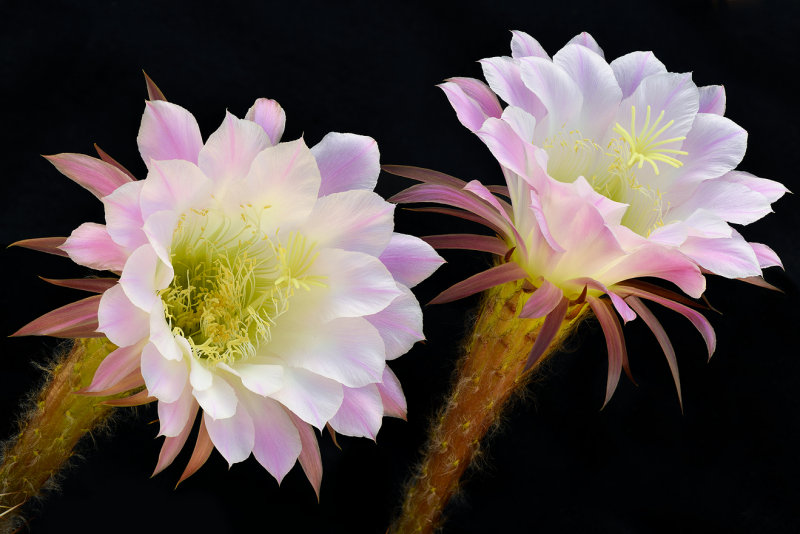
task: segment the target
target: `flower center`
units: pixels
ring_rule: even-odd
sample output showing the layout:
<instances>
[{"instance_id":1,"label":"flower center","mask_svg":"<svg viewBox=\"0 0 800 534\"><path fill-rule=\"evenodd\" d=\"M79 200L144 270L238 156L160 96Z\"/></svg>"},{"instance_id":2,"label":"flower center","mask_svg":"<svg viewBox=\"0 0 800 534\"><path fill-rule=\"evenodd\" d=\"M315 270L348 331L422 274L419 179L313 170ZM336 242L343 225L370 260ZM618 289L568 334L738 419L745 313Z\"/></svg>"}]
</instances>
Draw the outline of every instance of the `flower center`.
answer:
<instances>
[{"instance_id":1,"label":"flower center","mask_svg":"<svg viewBox=\"0 0 800 534\"><path fill-rule=\"evenodd\" d=\"M672 148L664 148L663 145L683 141L685 136L671 138L658 141L659 136L673 124L673 119L656 131L664 116L663 109L651 126L651 108L648 104L646 114L645 123L641 131L637 135L636 128L636 107L631 105L631 122L630 133L617 123L612 131L619 133L630 146L630 157L627 164L630 168L638 161L638 168L641 168L646 160L651 166L657 176L659 171L656 161L660 161L677 168L684 164L673 156L666 155L669 153L687 156L688 152Z\"/></svg>"},{"instance_id":2,"label":"flower center","mask_svg":"<svg viewBox=\"0 0 800 534\"><path fill-rule=\"evenodd\" d=\"M290 299L297 290L310 290L312 286L324 286L323 278L307 274L316 259L315 246L299 233L289 233L282 241L277 234L271 237L260 229L258 213L243 205L240 216L232 218L220 210L193 210L182 216L173 236L171 253L174 276L170 286L160 292L167 319L174 334L184 336L189 342L195 355L212 363L222 362L230 363L253 356L261 343L269 342L276 319L288 311Z\"/></svg>"}]
</instances>

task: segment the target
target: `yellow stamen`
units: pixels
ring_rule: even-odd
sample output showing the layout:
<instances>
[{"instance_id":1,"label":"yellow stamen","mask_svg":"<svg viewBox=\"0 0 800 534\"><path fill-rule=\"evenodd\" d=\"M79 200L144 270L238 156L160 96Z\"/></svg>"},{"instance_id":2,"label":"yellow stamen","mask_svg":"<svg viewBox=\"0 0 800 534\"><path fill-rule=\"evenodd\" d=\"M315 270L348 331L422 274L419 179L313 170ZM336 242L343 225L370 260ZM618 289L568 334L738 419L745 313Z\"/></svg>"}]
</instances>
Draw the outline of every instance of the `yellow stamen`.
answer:
<instances>
[{"instance_id":1,"label":"yellow stamen","mask_svg":"<svg viewBox=\"0 0 800 534\"><path fill-rule=\"evenodd\" d=\"M655 131L663 119L664 111L662 110L654 122L650 126L651 108L648 104L644 127L638 136L636 130L636 111L635 106L631 106L631 122L630 133L617 122L613 130L620 134L625 141L630 145L631 156L627 163L628 167L632 167L638 160L638 168L642 168L645 161L651 165L656 175L660 173L656 161L660 161L677 168L684 164L674 156L668 156L667 153L679 155L688 155L688 152L670 148L658 148L663 145L684 140L685 136L670 138L656 142L659 136L673 124L675 120L671 120L657 131Z\"/></svg>"}]
</instances>

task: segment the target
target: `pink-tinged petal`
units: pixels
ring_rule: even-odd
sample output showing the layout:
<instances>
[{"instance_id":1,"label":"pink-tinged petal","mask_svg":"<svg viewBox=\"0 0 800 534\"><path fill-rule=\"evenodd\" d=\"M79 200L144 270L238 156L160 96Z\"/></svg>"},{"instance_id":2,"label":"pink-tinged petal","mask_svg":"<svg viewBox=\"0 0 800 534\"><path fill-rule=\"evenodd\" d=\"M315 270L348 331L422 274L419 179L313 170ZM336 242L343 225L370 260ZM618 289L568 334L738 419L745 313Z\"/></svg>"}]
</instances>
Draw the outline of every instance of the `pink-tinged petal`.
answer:
<instances>
[{"instance_id":1,"label":"pink-tinged petal","mask_svg":"<svg viewBox=\"0 0 800 534\"><path fill-rule=\"evenodd\" d=\"M179 214L172 211L167 210L154 213L147 218L142 228L153 250L165 266L171 265L172 259L170 254L173 237L180 218ZM168 269L161 268L162 271L168 272Z\"/></svg>"},{"instance_id":2,"label":"pink-tinged petal","mask_svg":"<svg viewBox=\"0 0 800 534\"><path fill-rule=\"evenodd\" d=\"M196 413L198 406L192 394L191 387L186 383L180 396L176 401L169 403L162 401L158 401L158 413L160 428L159 435L170 437L178 436L189 422L191 417Z\"/></svg>"},{"instance_id":3,"label":"pink-tinged petal","mask_svg":"<svg viewBox=\"0 0 800 534\"><path fill-rule=\"evenodd\" d=\"M764 244L754 242L750 242L749 244L753 250L759 263L759 266L763 269L774 266L780 267L784 270L784 267L778 255L768 246Z\"/></svg>"},{"instance_id":4,"label":"pink-tinged petal","mask_svg":"<svg viewBox=\"0 0 800 534\"><path fill-rule=\"evenodd\" d=\"M233 417L238 411L237 407L239 403L238 398L234 389L227 381L218 374L212 374L213 378L211 385L207 389L201 390L193 389L193 394L208 418L222 420Z\"/></svg>"},{"instance_id":5,"label":"pink-tinged petal","mask_svg":"<svg viewBox=\"0 0 800 534\"><path fill-rule=\"evenodd\" d=\"M205 418L201 418L198 434L193 452L187 465L176 486L196 472L207 460L214 448L214 445L211 440L205 425Z\"/></svg>"},{"instance_id":6,"label":"pink-tinged petal","mask_svg":"<svg viewBox=\"0 0 800 534\"><path fill-rule=\"evenodd\" d=\"M741 171L732 171L724 175L721 179L730 182L738 183L746 186L750 189L759 193L765 197L769 203L774 203L789 191L784 185L778 182L771 180L757 177L749 173Z\"/></svg>"},{"instance_id":7,"label":"pink-tinged petal","mask_svg":"<svg viewBox=\"0 0 800 534\"><path fill-rule=\"evenodd\" d=\"M319 196L323 196L333 193L359 189L374 190L380 170L380 156L377 144L371 137L348 133L330 132L320 142L311 149L318 166L321 177Z\"/></svg>"},{"instance_id":8,"label":"pink-tinged petal","mask_svg":"<svg viewBox=\"0 0 800 534\"><path fill-rule=\"evenodd\" d=\"M24 326L10 336L37 335L45 335L68 338L79 337L102 337L102 334L96 332L98 308L100 304L101 296L96 295L66 305L47 313Z\"/></svg>"},{"instance_id":9,"label":"pink-tinged petal","mask_svg":"<svg viewBox=\"0 0 800 534\"><path fill-rule=\"evenodd\" d=\"M569 41L565 47L570 45L575 44L582 46L590 50L602 58L604 58L604 54L598 43L596 41L588 32L582 32L574 37Z\"/></svg>"},{"instance_id":10,"label":"pink-tinged petal","mask_svg":"<svg viewBox=\"0 0 800 534\"><path fill-rule=\"evenodd\" d=\"M717 85L698 87L699 93L699 113L710 113L720 115L724 115L726 106L726 94L723 86Z\"/></svg>"},{"instance_id":11,"label":"pink-tinged petal","mask_svg":"<svg viewBox=\"0 0 800 534\"><path fill-rule=\"evenodd\" d=\"M272 474L276 479L280 483L293 466L302 450L302 445L300 435L291 418L277 402L267 398L262 398L252 395L243 394L240 398L241 402L245 405L252 418L254 429L254 443L252 449L253 454L258 462Z\"/></svg>"},{"instance_id":12,"label":"pink-tinged petal","mask_svg":"<svg viewBox=\"0 0 800 534\"><path fill-rule=\"evenodd\" d=\"M398 233L393 233L389 243L379 257L380 261L384 264L396 281L408 287L413 287L423 280L427 278L445 262L433 249L428 243L416 237Z\"/></svg>"},{"instance_id":13,"label":"pink-tinged petal","mask_svg":"<svg viewBox=\"0 0 800 534\"><path fill-rule=\"evenodd\" d=\"M365 317L377 330L384 343L386 360L394 359L408 352L415 343L424 339L422 328L422 314L419 304L411 291L406 287L398 283L398 288L402 291L401 295L394 299L387 307L376 314Z\"/></svg>"},{"instance_id":14,"label":"pink-tinged petal","mask_svg":"<svg viewBox=\"0 0 800 534\"><path fill-rule=\"evenodd\" d=\"M147 92L148 94L148 100L153 101L167 101L167 100L164 94L158 87L152 79L143 71L143 74L145 78Z\"/></svg>"},{"instance_id":15,"label":"pink-tinged petal","mask_svg":"<svg viewBox=\"0 0 800 534\"><path fill-rule=\"evenodd\" d=\"M119 284L132 303L143 310L151 310L155 304L159 302L158 291L167 287L172 280L173 274L171 266L161 262L152 246L146 244L135 250L129 257L121 274Z\"/></svg>"},{"instance_id":16,"label":"pink-tinged petal","mask_svg":"<svg viewBox=\"0 0 800 534\"><path fill-rule=\"evenodd\" d=\"M529 57L520 59L521 77L527 88L536 95L547 111L547 116L543 119L533 113L538 122L544 125L545 138L562 127L572 118L577 118L583 104L584 97L579 86L563 68L543 58Z\"/></svg>"},{"instance_id":17,"label":"pink-tinged petal","mask_svg":"<svg viewBox=\"0 0 800 534\"><path fill-rule=\"evenodd\" d=\"M302 138L298 140L279 144L264 150L257 155L252 164L243 186L239 188L242 195L241 203L250 203L257 207L269 206L261 217L266 227L285 228L306 219L316 203L321 181L320 173L313 155Z\"/></svg>"},{"instance_id":18,"label":"pink-tinged petal","mask_svg":"<svg viewBox=\"0 0 800 534\"><path fill-rule=\"evenodd\" d=\"M581 135L591 138L601 139L611 124L622 98L622 92L618 84L612 69L599 54L587 47L579 44L566 45L553 56L553 63L563 69L577 85L583 97L583 104L577 119L581 127Z\"/></svg>"},{"instance_id":19,"label":"pink-tinged petal","mask_svg":"<svg viewBox=\"0 0 800 534\"><path fill-rule=\"evenodd\" d=\"M383 404L383 412L385 416L398 418L406 420L407 410L407 404L399 380L390 368L387 365L384 370L382 383L376 384Z\"/></svg>"},{"instance_id":20,"label":"pink-tinged petal","mask_svg":"<svg viewBox=\"0 0 800 534\"><path fill-rule=\"evenodd\" d=\"M149 339L158 349L162 356L168 359L178 361L182 360L185 350L185 338L180 345L167 322L161 300L155 302L149 316L149 326L150 332Z\"/></svg>"},{"instance_id":21,"label":"pink-tinged petal","mask_svg":"<svg viewBox=\"0 0 800 534\"><path fill-rule=\"evenodd\" d=\"M159 455L158 461L153 473L151 476L154 476L162 471L172 463L182 449L192 429L199 406L195 403L185 426L177 436L173 437L167 437L163 443Z\"/></svg>"},{"instance_id":22,"label":"pink-tinged petal","mask_svg":"<svg viewBox=\"0 0 800 534\"><path fill-rule=\"evenodd\" d=\"M439 304L449 302L472 295L495 286L525 278L528 276L525 270L520 267L517 263L512 262L499 265L472 276L460 282L455 284L435 297L429 304Z\"/></svg>"},{"instance_id":23,"label":"pink-tinged petal","mask_svg":"<svg viewBox=\"0 0 800 534\"><path fill-rule=\"evenodd\" d=\"M317 439L312 427L290 412L288 413L299 433L302 446L302 450L298 459L302 468L313 488L319 501L320 488L322 475L322 462Z\"/></svg>"},{"instance_id":24,"label":"pink-tinged petal","mask_svg":"<svg viewBox=\"0 0 800 534\"><path fill-rule=\"evenodd\" d=\"M508 57L496 57L480 60L484 75L491 89L502 99L510 105L521 108L540 121L548 112L538 97L526 87L522 80L519 61Z\"/></svg>"},{"instance_id":25,"label":"pink-tinged petal","mask_svg":"<svg viewBox=\"0 0 800 534\"><path fill-rule=\"evenodd\" d=\"M687 201L669 212L669 217L679 220L688 218L690 214L699 209L709 211L725 221L744 225L749 224L772 212L769 201L762 195L742 184L720 180L708 180L701 183Z\"/></svg>"},{"instance_id":26,"label":"pink-tinged petal","mask_svg":"<svg viewBox=\"0 0 800 534\"><path fill-rule=\"evenodd\" d=\"M278 401L300 418L315 427L321 429L337 411L342 402L343 396L342 385L336 381L325 378L304 369L287 367L284 374L285 386L279 391L269 396Z\"/></svg>"},{"instance_id":27,"label":"pink-tinged petal","mask_svg":"<svg viewBox=\"0 0 800 534\"><path fill-rule=\"evenodd\" d=\"M252 121L239 119L226 111L226 116L221 125L208 139L198 155L198 165L202 172L218 184L245 177L248 173L253 160L258 153L272 144L264 129Z\"/></svg>"},{"instance_id":28,"label":"pink-tinged petal","mask_svg":"<svg viewBox=\"0 0 800 534\"><path fill-rule=\"evenodd\" d=\"M533 367L538 360L542 357L547 349L558 333L565 317L569 304L567 299L562 297L552 311L547 315L540 331L529 354L524 368L523 373Z\"/></svg>"},{"instance_id":29,"label":"pink-tinged petal","mask_svg":"<svg viewBox=\"0 0 800 534\"><path fill-rule=\"evenodd\" d=\"M118 279L114 278L90 278L68 279L52 279L39 277L44 281L57 286L64 287L86 291L94 293L103 293L118 283Z\"/></svg>"},{"instance_id":30,"label":"pink-tinged petal","mask_svg":"<svg viewBox=\"0 0 800 534\"><path fill-rule=\"evenodd\" d=\"M462 180L438 171L413 166L391 165L384 165L380 168L385 172L425 183L448 186L457 189L462 189L467 183Z\"/></svg>"},{"instance_id":31,"label":"pink-tinged petal","mask_svg":"<svg viewBox=\"0 0 800 534\"><path fill-rule=\"evenodd\" d=\"M472 234L441 234L443 235L423 236L421 239L435 249L457 249L481 251L503 256L508 252L509 246L502 240L496 237Z\"/></svg>"},{"instance_id":32,"label":"pink-tinged petal","mask_svg":"<svg viewBox=\"0 0 800 534\"><path fill-rule=\"evenodd\" d=\"M131 407L140 406L157 401L155 397L150 396L146 389L144 389L136 393L127 397L103 400L101 404L109 406L122 407Z\"/></svg>"},{"instance_id":33,"label":"pink-tinged petal","mask_svg":"<svg viewBox=\"0 0 800 534\"><path fill-rule=\"evenodd\" d=\"M466 127L473 132L479 129L487 117L501 117L502 109L495 94L481 81L470 78L452 78L439 86L443 91L454 109L460 122Z\"/></svg>"},{"instance_id":34,"label":"pink-tinged petal","mask_svg":"<svg viewBox=\"0 0 800 534\"><path fill-rule=\"evenodd\" d=\"M687 134L681 149L689 153L682 158L684 166L673 171L679 177L676 182L676 190L684 189L668 199L677 204L685 199L680 197L690 194L692 186L708 179L719 177L735 168L741 161L745 153L747 142L747 132L732 121L724 117L712 114L698 114L691 129Z\"/></svg>"},{"instance_id":35,"label":"pink-tinged petal","mask_svg":"<svg viewBox=\"0 0 800 534\"><path fill-rule=\"evenodd\" d=\"M643 79L649 76L656 74L667 73L666 68L663 63L656 58L652 52L635 51L622 56L612 61L610 65L614 73L618 83L622 91L623 98L630 96L638 87Z\"/></svg>"},{"instance_id":36,"label":"pink-tinged petal","mask_svg":"<svg viewBox=\"0 0 800 534\"><path fill-rule=\"evenodd\" d=\"M237 407L236 412L233 416L222 419L214 419L206 412L203 418L210 438L216 448L228 463L229 467L248 458L253 448L255 441L255 432L253 420L241 402Z\"/></svg>"},{"instance_id":37,"label":"pink-tinged petal","mask_svg":"<svg viewBox=\"0 0 800 534\"><path fill-rule=\"evenodd\" d=\"M50 156L43 156L63 174L83 187L99 198L106 196L122 185L131 181L130 177L115 167L99 159L81 154L63 153Z\"/></svg>"},{"instance_id":38,"label":"pink-tinged petal","mask_svg":"<svg viewBox=\"0 0 800 534\"><path fill-rule=\"evenodd\" d=\"M368 437L374 440L381 426L383 414L383 404L381 396L375 383L355 389L347 387L343 387L344 395L342 403L337 413L330 421L331 428L344 435L359 437Z\"/></svg>"},{"instance_id":39,"label":"pink-tinged petal","mask_svg":"<svg viewBox=\"0 0 800 534\"><path fill-rule=\"evenodd\" d=\"M121 171L129 177L132 181L136 181L136 177L128 170L122 165L104 151L95 143L93 145L101 160L113 166Z\"/></svg>"},{"instance_id":40,"label":"pink-tinged petal","mask_svg":"<svg viewBox=\"0 0 800 534\"><path fill-rule=\"evenodd\" d=\"M533 56L549 59L549 55L545 51L538 41L525 32L516 30L512 30L513 35L511 45L512 57L517 58Z\"/></svg>"},{"instance_id":41,"label":"pink-tinged petal","mask_svg":"<svg viewBox=\"0 0 800 534\"><path fill-rule=\"evenodd\" d=\"M319 199L302 231L303 235L308 235L321 247L340 248L346 250L361 252L376 256L380 255L391 239L394 224L393 217L395 206L387 202L374 192L365 190L354 190L330 194Z\"/></svg>"},{"instance_id":42,"label":"pink-tinged petal","mask_svg":"<svg viewBox=\"0 0 800 534\"><path fill-rule=\"evenodd\" d=\"M184 213L190 209L202 209L211 202L212 182L194 163L181 160L171 160L169 161L152 161L148 175L141 189L139 202L141 209L141 215L144 221L152 214L161 211L173 211L179 214Z\"/></svg>"},{"instance_id":43,"label":"pink-tinged petal","mask_svg":"<svg viewBox=\"0 0 800 534\"><path fill-rule=\"evenodd\" d=\"M696 264L677 251L668 249L661 246L646 246L626 256L603 272L593 277L598 280L602 280L605 285L611 286L620 281L634 278L649 277L661 278L675 284L691 297L699 297L705 289L705 279Z\"/></svg>"},{"instance_id":44,"label":"pink-tinged petal","mask_svg":"<svg viewBox=\"0 0 800 534\"><path fill-rule=\"evenodd\" d=\"M245 119L256 123L265 131L269 139L271 145L275 145L279 143L284 132L286 117L285 113L281 106L274 100L263 98L259 98L247 112Z\"/></svg>"},{"instance_id":45,"label":"pink-tinged petal","mask_svg":"<svg viewBox=\"0 0 800 534\"><path fill-rule=\"evenodd\" d=\"M169 360L163 357L154 344L149 343L143 348L141 359L141 372L149 393L163 402L171 403L177 401L183 392L188 378L188 364L184 361Z\"/></svg>"},{"instance_id":46,"label":"pink-tinged petal","mask_svg":"<svg viewBox=\"0 0 800 534\"><path fill-rule=\"evenodd\" d=\"M316 312L323 321L339 317L357 317L374 314L385 308L400 294L393 277L381 261L373 256L358 252L345 251L340 249L323 249L308 272L310 276L325 276L327 287L317 288L305 295L297 295L293 297L299 301L308 298L318 303Z\"/></svg>"},{"instance_id":47,"label":"pink-tinged petal","mask_svg":"<svg viewBox=\"0 0 800 534\"><path fill-rule=\"evenodd\" d=\"M309 335L306 328L292 328L287 325L280 329L276 328L269 345L269 351L279 356L293 367L298 367L347 386L356 388L380 381L385 365L385 354L384 343L376 328L362 317L346 317L333 320L315 327L313 335Z\"/></svg>"},{"instance_id":48,"label":"pink-tinged petal","mask_svg":"<svg viewBox=\"0 0 800 534\"><path fill-rule=\"evenodd\" d=\"M607 405L617 386L621 373L623 365L623 361L627 359L625 344L621 326L616 316L612 310L610 302L592 297L587 297L587 300L599 321L604 333L606 341L608 353L608 373L606 393L603 408Z\"/></svg>"},{"instance_id":49,"label":"pink-tinged petal","mask_svg":"<svg viewBox=\"0 0 800 534\"><path fill-rule=\"evenodd\" d=\"M137 141L142 159L149 168L152 160L185 160L192 163L197 163L198 155L203 145L199 127L193 115L185 109L177 105L164 101L147 101L140 129L137 137Z\"/></svg>"},{"instance_id":50,"label":"pink-tinged petal","mask_svg":"<svg viewBox=\"0 0 800 534\"><path fill-rule=\"evenodd\" d=\"M647 106L651 107L650 127L663 110L664 114L661 123L662 127L672 122L658 137L664 140L678 137L687 136L694 123L699 103L698 91L691 79L691 73L662 73L645 77L632 95L622 101L617 116L617 121L624 129L631 131L632 105L636 110L636 121L635 128L637 133L642 132L647 118ZM681 149L688 151L691 157L692 151L686 147L686 141ZM668 164L659 166L672 170ZM678 159L685 162L687 158L679 156Z\"/></svg>"},{"instance_id":51,"label":"pink-tinged petal","mask_svg":"<svg viewBox=\"0 0 800 534\"><path fill-rule=\"evenodd\" d=\"M526 302L523 307L519 315L520 318L537 318L547 316L564 298L563 291L559 288L545 279L540 287L536 289Z\"/></svg>"},{"instance_id":52,"label":"pink-tinged petal","mask_svg":"<svg viewBox=\"0 0 800 534\"><path fill-rule=\"evenodd\" d=\"M680 246L680 251L696 262L701 267L712 273L729 278L742 278L761 275L761 267L753 249L739 234L734 233L731 238L715 238L709 239L697 237L690 237Z\"/></svg>"},{"instance_id":53,"label":"pink-tinged petal","mask_svg":"<svg viewBox=\"0 0 800 534\"><path fill-rule=\"evenodd\" d=\"M500 213L502 217L511 223L509 213L513 213L513 207L505 201L496 197L487 187L477 180L472 180L465 185L463 189L464 190L472 193L492 206Z\"/></svg>"},{"instance_id":54,"label":"pink-tinged petal","mask_svg":"<svg viewBox=\"0 0 800 534\"><path fill-rule=\"evenodd\" d=\"M682 397L678 366L674 349L665 330L659 321L640 299L634 296L629 296L626 300L635 311L636 311L653 333L660 345L665 355L676 387L679 402L682 411Z\"/></svg>"},{"instance_id":55,"label":"pink-tinged petal","mask_svg":"<svg viewBox=\"0 0 800 534\"><path fill-rule=\"evenodd\" d=\"M531 143L534 141L536 125L536 121L535 117L522 109L514 106L506 107L501 116L502 121L508 123L517 135L526 143ZM486 188L491 188L491 185Z\"/></svg>"},{"instance_id":56,"label":"pink-tinged petal","mask_svg":"<svg viewBox=\"0 0 800 534\"><path fill-rule=\"evenodd\" d=\"M63 245L67 238L63 237L48 237L46 238L37 238L21 240L13 243L8 246L17 246L64 257L68 257L67 252L60 248Z\"/></svg>"},{"instance_id":57,"label":"pink-tinged petal","mask_svg":"<svg viewBox=\"0 0 800 534\"><path fill-rule=\"evenodd\" d=\"M93 223L84 223L73 231L60 248L66 252L72 260L79 264L98 270L104 270L121 271L127 259L127 254L119 245L112 240L108 233L105 225Z\"/></svg>"},{"instance_id":58,"label":"pink-tinged petal","mask_svg":"<svg viewBox=\"0 0 800 534\"><path fill-rule=\"evenodd\" d=\"M705 317L695 310L668 298L663 297L651 292L625 284L621 284L616 288L621 292L641 298L647 299L662 305L679 313L688 319L698 330L702 336L707 346L709 359L711 358L716 346L716 337L713 328Z\"/></svg>"},{"instance_id":59,"label":"pink-tinged petal","mask_svg":"<svg viewBox=\"0 0 800 534\"><path fill-rule=\"evenodd\" d=\"M85 390L89 392L95 392L102 391L114 386L121 380L139 368L141 360L142 349L146 343L146 339L130 346L118 348L105 357L98 367L95 373L91 383Z\"/></svg>"},{"instance_id":60,"label":"pink-tinged petal","mask_svg":"<svg viewBox=\"0 0 800 534\"><path fill-rule=\"evenodd\" d=\"M244 387L260 396L267 396L277 391L283 387L283 366L274 364L250 363L237 363L235 367L231 367L226 364L220 363L217 368L222 368L234 374L240 378Z\"/></svg>"},{"instance_id":61,"label":"pink-tinged petal","mask_svg":"<svg viewBox=\"0 0 800 534\"><path fill-rule=\"evenodd\" d=\"M537 149L533 144L524 141L513 128L510 124L503 120L489 118L485 123L477 135L484 142L500 164L518 175L528 184L539 190L549 178L537 159ZM511 186L512 200L515 192Z\"/></svg>"},{"instance_id":62,"label":"pink-tinged petal","mask_svg":"<svg viewBox=\"0 0 800 534\"><path fill-rule=\"evenodd\" d=\"M569 284L583 285L589 288L598 290L608 295L614 307L623 319L625 323L635 319L636 315L633 310L629 307L625 300L613 291L609 290L605 285L598 281L590 278L579 278L566 282Z\"/></svg>"},{"instance_id":63,"label":"pink-tinged petal","mask_svg":"<svg viewBox=\"0 0 800 534\"><path fill-rule=\"evenodd\" d=\"M119 187L112 193L102 199L104 206L108 233L115 242L126 249L131 251L146 243L147 239L142 229L144 223L140 206L140 196L144 181L134 181Z\"/></svg>"}]
</instances>

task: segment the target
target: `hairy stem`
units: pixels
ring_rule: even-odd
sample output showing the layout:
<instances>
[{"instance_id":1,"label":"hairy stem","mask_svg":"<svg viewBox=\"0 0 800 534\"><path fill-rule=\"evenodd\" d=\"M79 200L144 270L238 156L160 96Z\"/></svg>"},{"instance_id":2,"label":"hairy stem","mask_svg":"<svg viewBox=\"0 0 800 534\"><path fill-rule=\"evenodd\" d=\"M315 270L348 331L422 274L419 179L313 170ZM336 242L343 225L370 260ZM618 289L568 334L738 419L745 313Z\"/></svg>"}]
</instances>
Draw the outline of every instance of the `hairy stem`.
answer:
<instances>
[{"instance_id":1,"label":"hairy stem","mask_svg":"<svg viewBox=\"0 0 800 534\"><path fill-rule=\"evenodd\" d=\"M49 371L49 378L34 399L26 414L21 418L19 434L4 446L0 471L0 532L10 532L21 520L20 512L24 504L32 497L38 496L42 490L52 483L59 470L74 453L74 449L80 438L104 422L113 408L101 403L108 398L77 395L74 392L89 385L100 362L116 347L104 338L76 340L68 353L55 363Z\"/></svg>"},{"instance_id":2,"label":"hairy stem","mask_svg":"<svg viewBox=\"0 0 800 534\"><path fill-rule=\"evenodd\" d=\"M479 450L481 440L498 420L511 397L524 389L531 374L542 361L558 347L582 318L586 316L587 307L583 304L571 306L557 336L534 367L523 374L529 353L543 324L543 319L519 319L518 313L527 297L523 282L515 282L496 287L489 291L482 305L464 357L459 363L453 388L431 430L422 462L407 488L401 515L389 529L392 534L433 533L440 525L445 506L459 488L459 480Z\"/></svg>"}]
</instances>

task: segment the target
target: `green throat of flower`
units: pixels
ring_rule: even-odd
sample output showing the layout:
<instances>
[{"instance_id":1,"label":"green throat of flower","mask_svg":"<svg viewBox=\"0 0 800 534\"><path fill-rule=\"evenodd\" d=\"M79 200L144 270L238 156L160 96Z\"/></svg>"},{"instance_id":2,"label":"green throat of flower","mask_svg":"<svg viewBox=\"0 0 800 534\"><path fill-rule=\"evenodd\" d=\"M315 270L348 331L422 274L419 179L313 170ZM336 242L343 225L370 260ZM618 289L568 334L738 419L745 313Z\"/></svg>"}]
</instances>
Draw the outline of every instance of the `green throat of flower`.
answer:
<instances>
[{"instance_id":1,"label":"green throat of flower","mask_svg":"<svg viewBox=\"0 0 800 534\"><path fill-rule=\"evenodd\" d=\"M243 205L240 217L233 218L219 210L194 210L182 216L173 236L171 255L174 277L170 285L160 292L167 320L174 334L182 336L188 340L196 356L212 364L220 362L231 363L254 356L260 345L269 342L276 319L288 311L291 298L297 291L308 291L314 286L324 286L324 278L308 274L317 256L315 244L299 233L289 233L282 241L277 234L270 236L260 229L258 213Z\"/></svg>"},{"instance_id":2,"label":"green throat of flower","mask_svg":"<svg viewBox=\"0 0 800 534\"><path fill-rule=\"evenodd\" d=\"M677 168L684 164L674 156L688 154L688 152L670 147L683 141L686 137L659 138L673 124L672 120L662 125L664 110L651 122L652 109L648 105L643 129L636 131L636 107L631 105L631 121L630 130L626 130L617 122L613 130L620 137L612 137L603 147L591 139L584 137L577 129L567 132L561 131L551 138L547 139L543 145L548 154L548 174L559 181L570 182L582 175L596 191L612 200L629 205L622 219L622 224L641 235L647 236L655 229L664 225L664 216L670 206L664 200L659 181L660 173L658 162ZM645 162L652 167L655 177L650 176L645 179L641 171Z\"/></svg>"}]
</instances>

